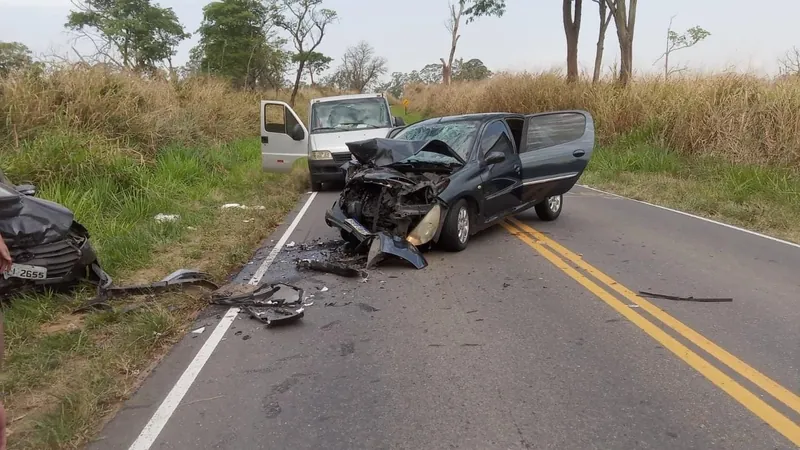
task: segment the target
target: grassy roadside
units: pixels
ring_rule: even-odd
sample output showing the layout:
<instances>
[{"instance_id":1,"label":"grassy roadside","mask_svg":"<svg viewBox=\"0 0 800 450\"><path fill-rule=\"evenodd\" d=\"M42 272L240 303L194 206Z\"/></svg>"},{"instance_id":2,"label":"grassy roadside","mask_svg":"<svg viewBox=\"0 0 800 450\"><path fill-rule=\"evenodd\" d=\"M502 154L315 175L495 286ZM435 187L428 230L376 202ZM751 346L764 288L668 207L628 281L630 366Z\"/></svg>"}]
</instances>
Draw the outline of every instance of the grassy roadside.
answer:
<instances>
[{"instance_id":1,"label":"grassy roadside","mask_svg":"<svg viewBox=\"0 0 800 450\"><path fill-rule=\"evenodd\" d=\"M262 172L258 140L241 141L229 145L194 148L175 146L160 150L152 160L141 160L133 153L120 149L107 150L102 144L77 136L48 133L17 150L3 152L3 165L11 179L35 181L40 187L40 196L62 203L74 211L77 219L89 229L103 265L117 283L156 281L177 268L195 268L209 272L221 284L229 273L248 259L259 241L278 225L308 183L301 169L287 176ZM0 387L8 414L10 449L78 448L96 432L106 417L125 399L149 370L182 335L191 319L206 305L197 291L158 296L151 300L131 299L139 308L124 312L71 315L71 309L92 293L87 290L69 297L52 295L16 299L4 307L6 356ZM264 207L264 209L220 209L225 202ZM162 223L153 219L159 213L180 215L179 221Z\"/></svg>"},{"instance_id":2,"label":"grassy roadside","mask_svg":"<svg viewBox=\"0 0 800 450\"><path fill-rule=\"evenodd\" d=\"M630 133L598 147L580 183L632 198L696 214L796 242L800 242L800 171L773 166L738 164L711 156L690 156L671 151L664 147L650 144L654 139L645 133ZM393 114L404 118L408 124L421 120L425 117L417 111L404 116L402 106L392 106Z\"/></svg>"}]
</instances>

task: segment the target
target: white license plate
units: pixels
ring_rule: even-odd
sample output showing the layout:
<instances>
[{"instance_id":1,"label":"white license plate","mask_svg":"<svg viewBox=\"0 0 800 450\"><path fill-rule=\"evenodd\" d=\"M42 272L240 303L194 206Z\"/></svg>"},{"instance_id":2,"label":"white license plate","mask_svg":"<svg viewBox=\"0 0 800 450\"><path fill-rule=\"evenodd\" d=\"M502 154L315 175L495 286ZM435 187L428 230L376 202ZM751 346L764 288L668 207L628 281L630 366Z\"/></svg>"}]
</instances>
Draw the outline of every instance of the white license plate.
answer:
<instances>
[{"instance_id":1,"label":"white license plate","mask_svg":"<svg viewBox=\"0 0 800 450\"><path fill-rule=\"evenodd\" d=\"M353 227L353 228L361 234L366 236L371 234L366 228L357 221L349 218L344 221Z\"/></svg>"},{"instance_id":2,"label":"white license plate","mask_svg":"<svg viewBox=\"0 0 800 450\"><path fill-rule=\"evenodd\" d=\"M47 275L47 269L44 267L21 264L12 264L11 269L3 274L5 278L15 277L24 279L41 280L45 279Z\"/></svg>"}]
</instances>

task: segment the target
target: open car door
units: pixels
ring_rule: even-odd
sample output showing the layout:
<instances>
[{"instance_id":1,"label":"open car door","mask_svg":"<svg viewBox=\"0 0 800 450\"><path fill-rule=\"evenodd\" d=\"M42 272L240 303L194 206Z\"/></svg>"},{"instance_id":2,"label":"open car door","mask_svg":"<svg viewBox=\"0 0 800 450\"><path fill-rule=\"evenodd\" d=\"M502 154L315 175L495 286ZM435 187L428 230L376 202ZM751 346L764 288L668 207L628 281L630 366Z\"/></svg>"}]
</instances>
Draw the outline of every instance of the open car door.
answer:
<instances>
[{"instance_id":1,"label":"open car door","mask_svg":"<svg viewBox=\"0 0 800 450\"><path fill-rule=\"evenodd\" d=\"M568 110L526 115L519 157L522 169L522 203L538 202L548 197L566 193L575 185L585 169L593 152L595 136L593 118L589 112L580 110Z\"/></svg>"},{"instance_id":2,"label":"open car door","mask_svg":"<svg viewBox=\"0 0 800 450\"><path fill-rule=\"evenodd\" d=\"M300 119L288 104L280 101L271 101L261 100L261 141L262 169L269 172L290 172L296 159L307 156L308 152L308 131Z\"/></svg>"}]
</instances>

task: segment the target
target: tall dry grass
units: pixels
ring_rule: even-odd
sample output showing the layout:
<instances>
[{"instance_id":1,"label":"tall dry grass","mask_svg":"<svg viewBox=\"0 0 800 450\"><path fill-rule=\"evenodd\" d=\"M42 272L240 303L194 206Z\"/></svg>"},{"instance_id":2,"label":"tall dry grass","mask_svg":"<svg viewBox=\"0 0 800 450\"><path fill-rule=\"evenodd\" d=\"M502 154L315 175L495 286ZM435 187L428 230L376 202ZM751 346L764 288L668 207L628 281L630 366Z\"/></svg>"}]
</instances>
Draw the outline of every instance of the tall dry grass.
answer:
<instances>
[{"instance_id":1,"label":"tall dry grass","mask_svg":"<svg viewBox=\"0 0 800 450\"><path fill-rule=\"evenodd\" d=\"M794 79L771 81L748 75L733 74L675 77L666 83L656 79L640 79L624 90L608 82L594 85L585 82L569 85L557 74L543 73L539 74L502 74L483 82L459 83L448 86L411 86L406 91L411 107L428 115L444 115L473 112L502 111L523 113L575 108L589 110L595 119L600 141L607 142L632 131L644 131L653 142L689 155L718 155L732 162L797 166L800 162L800 80Z\"/></svg>"},{"instance_id":2,"label":"tall dry grass","mask_svg":"<svg viewBox=\"0 0 800 450\"><path fill-rule=\"evenodd\" d=\"M174 82L163 79L145 79L130 73L116 71L100 66L64 65L44 75L20 73L0 80L0 152L19 147L22 142L32 140L55 129L111 142L117 147L132 149L151 154L165 145L178 143L188 145L225 142L258 135L259 99L288 100L290 91L243 92L234 90L223 80L208 78L195 78ZM315 90L303 89L296 102L298 113L304 120L309 99L324 94Z\"/></svg>"}]
</instances>

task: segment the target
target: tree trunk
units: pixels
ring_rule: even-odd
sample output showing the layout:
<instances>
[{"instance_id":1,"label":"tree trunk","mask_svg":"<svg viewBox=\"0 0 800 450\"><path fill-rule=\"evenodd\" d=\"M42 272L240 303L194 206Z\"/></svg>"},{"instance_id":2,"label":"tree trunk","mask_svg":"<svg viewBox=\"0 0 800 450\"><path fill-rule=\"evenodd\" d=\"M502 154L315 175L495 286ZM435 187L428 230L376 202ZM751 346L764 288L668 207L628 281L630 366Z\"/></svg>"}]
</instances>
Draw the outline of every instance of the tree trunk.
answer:
<instances>
[{"instance_id":1,"label":"tree trunk","mask_svg":"<svg viewBox=\"0 0 800 450\"><path fill-rule=\"evenodd\" d=\"M294 108L295 104L296 97L298 92L301 79L305 64L305 60L300 60L297 72L293 89L290 99L289 103L290 107Z\"/></svg>"},{"instance_id":2,"label":"tree trunk","mask_svg":"<svg viewBox=\"0 0 800 450\"><path fill-rule=\"evenodd\" d=\"M629 12L626 4L626 0L606 0L608 6L614 18L616 27L620 50L620 69L618 83L622 86L627 86L632 77L633 59L633 44L636 12L638 0L630 0L630 7Z\"/></svg>"},{"instance_id":3,"label":"tree trunk","mask_svg":"<svg viewBox=\"0 0 800 450\"><path fill-rule=\"evenodd\" d=\"M593 84L599 82L600 78L604 49L604 43L607 29L611 19L611 15L607 11L607 6L604 0L600 0L598 3L599 7L600 25L596 47L596 52L592 82Z\"/></svg>"},{"instance_id":4,"label":"tree trunk","mask_svg":"<svg viewBox=\"0 0 800 450\"><path fill-rule=\"evenodd\" d=\"M451 47L448 60L446 63L442 58L443 67L442 71L443 79L443 84L448 85L451 83L453 63L458 41L460 37L458 33L460 24L460 20L464 11L466 0L459 0L459 8L456 12L455 4L450 6L451 13L450 22L448 26L448 30L451 31Z\"/></svg>"},{"instance_id":5,"label":"tree trunk","mask_svg":"<svg viewBox=\"0 0 800 450\"><path fill-rule=\"evenodd\" d=\"M572 4L573 0L563 0L562 4L563 22L567 44L567 82L574 82L578 80L578 41L581 22L582 6L582 0L574 0L574 15L572 9Z\"/></svg>"},{"instance_id":6,"label":"tree trunk","mask_svg":"<svg viewBox=\"0 0 800 450\"><path fill-rule=\"evenodd\" d=\"M627 86L632 78L632 42L626 39L626 40L620 42L620 69L618 83L623 86Z\"/></svg>"}]
</instances>

